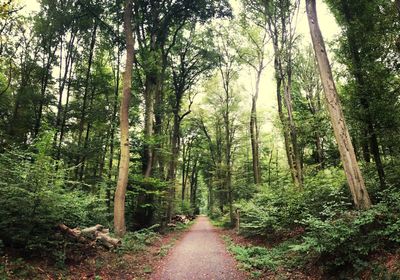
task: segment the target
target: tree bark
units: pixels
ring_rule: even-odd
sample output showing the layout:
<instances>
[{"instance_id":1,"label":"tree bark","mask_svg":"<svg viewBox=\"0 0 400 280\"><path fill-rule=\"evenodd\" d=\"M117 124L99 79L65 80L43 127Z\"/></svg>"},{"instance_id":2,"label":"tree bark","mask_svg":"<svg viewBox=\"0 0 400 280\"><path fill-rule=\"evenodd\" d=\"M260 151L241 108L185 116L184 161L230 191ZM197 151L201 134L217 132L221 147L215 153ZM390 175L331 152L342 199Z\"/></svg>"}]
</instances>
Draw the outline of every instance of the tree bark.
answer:
<instances>
[{"instance_id":1,"label":"tree bark","mask_svg":"<svg viewBox=\"0 0 400 280\"><path fill-rule=\"evenodd\" d=\"M306 6L310 32L312 39L313 45L317 60L320 74L324 90L331 121L341 157L348 183L356 208L361 209L367 209L371 207L371 203L355 154L347 126L346 125L339 98L333 78L331 67L327 56L325 44L321 33L318 21L316 9L316 0L306 0Z\"/></svg>"},{"instance_id":2,"label":"tree bark","mask_svg":"<svg viewBox=\"0 0 400 280\"><path fill-rule=\"evenodd\" d=\"M48 86L49 80L51 76L51 68L55 55L58 45L57 43L56 47L55 45L53 50L51 50L51 42L47 42L49 43L48 56L46 64L43 65L44 69L44 73L42 74L41 83L41 91L39 103L39 107L37 112L37 116L35 121L34 134L34 139L38 136L42 122L43 108L45 100L46 91Z\"/></svg>"},{"instance_id":3,"label":"tree bark","mask_svg":"<svg viewBox=\"0 0 400 280\"><path fill-rule=\"evenodd\" d=\"M285 106L287 110L288 119L288 126L291 143L291 147L292 167L294 177L294 181L296 186L301 189L302 188L303 180L302 169L300 157L300 153L298 145L297 136L297 129L294 121L293 112L291 92L291 69L289 69L287 73L287 80L284 84L284 96ZM287 66L291 68L291 65Z\"/></svg>"},{"instance_id":4,"label":"tree bark","mask_svg":"<svg viewBox=\"0 0 400 280\"><path fill-rule=\"evenodd\" d=\"M144 159L144 167L143 165L144 173L145 178L152 176L153 162L153 149L152 145L153 129L154 107L154 98L156 86L154 79L156 78L147 77L146 81L145 98L145 121L144 134L145 138Z\"/></svg>"},{"instance_id":5,"label":"tree bark","mask_svg":"<svg viewBox=\"0 0 400 280\"><path fill-rule=\"evenodd\" d=\"M71 93L71 87L73 71L73 67L74 57L71 57L71 63L68 76L67 92L66 99L65 107L62 113L63 113L62 119L61 122L60 133L58 145L57 150L57 157L58 161L61 157L61 151L62 143L64 138L66 123L69 106L69 102Z\"/></svg>"},{"instance_id":6,"label":"tree bark","mask_svg":"<svg viewBox=\"0 0 400 280\"><path fill-rule=\"evenodd\" d=\"M179 109L174 111L174 119L172 136L171 143L171 158L169 162L169 165L167 179L169 186L169 196L167 210L167 220L170 221L172 216L173 206L175 198L175 188L176 172L178 161L180 146L180 119L178 114Z\"/></svg>"},{"instance_id":7,"label":"tree bark","mask_svg":"<svg viewBox=\"0 0 400 280\"><path fill-rule=\"evenodd\" d=\"M231 137L232 131L232 126L230 114L230 92L229 85L230 81L228 76L224 78L225 87L224 85L225 93L225 101L224 99L225 105L224 119L225 137L225 152L226 176L225 181L227 193L228 203L229 209L230 221L233 226L235 223L235 218L233 210L233 203L232 180L232 135Z\"/></svg>"},{"instance_id":8,"label":"tree bark","mask_svg":"<svg viewBox=\"0 0 400 280\"><path fill-rule=\"evenodd\" d=\"M88 67L86 71L85 83L85 87L81 112L78 135L78 152L76 160L76 165L78 165L81 161L80 153L79 150L81 147L82 140L84 129L84 128L87 106L89 90L90 80L91 69L93 61L95 42L96 44L97 24L97 20L95 20L91 36L91 40L89 50ZM77 179L79 175L79 169L77 168L75 172L75 178Z\"/></svg>"},{"instance_id":9,"label":"tree bark","mask_svg":"<svg viewBox=\"0 0 400 280\"><path fill-rule=\"evenodd\" d=\"M265 15L267 18L267 23L274 50L274 65L276 84L276 90L278 105L278 114L283 127L284 140L287 159L292 179L295 185L302 188L302 169L300 155L297 142L297 133L294 121L291 97L291 85L292 55L291 50L294 39L294 31L290 25L294 16L292 9L296 10L298 6L292 6L290 1L279 1L275 4L280 8L273 7L271 11L265 10ZM283 102L287 110L287 116L283 111ZM283 101L282 100L282 86L283 88ZM281 14L279 8L284 11ZM272 4L268 2L267 6Z\"/></svg>"},{"instance_id":10,"label":"tree bark","mask_svg":"<svg viewBox=\"0 0 400 280\"><path fill-rule=\"evenodd\" d=\"M134 40L132 28L132 0L125 0L124 11L124 28L126 40L126 60L125 71L123 81L123 94L120 109L120 128L121 138L120 149L121 149L118 179L114 200L114 230L117 236L122 236L126 233L125 214L125 199L128 179L130 155L129 144L129 107L131 95L131 88L132 72L134 60Z\"/></svg>"},{"instance_id":11,"label":"tree bark","mask_svg":"<svg viewBox=\"0 0 400 280\"><path fill-rule=\"evenodd\" d=\"M115 77L115 85L113 105L112 118L112 126L110 132L110 139L109 146L110 146L108 166L108 181L106 193L107 202L107 208L111 214L111 182L113 165L114 155L114 146L116 125L118 105L119 101L118 100L119 93L120 69L120 46L118 46L117 59L117 65Z\"/></svg>"},{"instance_id":12,"label":"tree bark","mask_svg":"<svg viewBox=\"0 0 400 280\"><path fill-rule=\"evenodd\" d=\"M67 48L67 53L65 59L64 74L61 80L62 64L62 43L61 41L60 60L60 76L59 91L59 95L57 107L56 124L56 131L54 137L54 144L57 145L58 134L61 130L61 126L63 110L62 102L65 85L67 84L67 89L70 82L67 82L70 77L71 72L69 68L72 68L74 55L73 52L73 46L76 36L75 32L72 31L71 37L68 43Z\"/></svg>"},{"instance_id":13,"label":"tree bark","mask_svg":"<svg viewBox=\"0 0 400 280\"><path fill-rule=\"evenodd\" d=\"M368 150L368 143L370 146L370 150L374 159L380 183L381 188L385 188L386 184L384 171L380 153L378 140L375 128L374 120L370 110L370 103L367 95L369 95L368 86L364 78L362 67L362 62L359 51L360 47L355 40L356 35L351 25L354 20L347 2L342 0L342 8L344 16L348 26L347 33L347 37L351 58L353 65L353 74L355 78L361 106L365 114L365 126L366 146ZM369 156L365 159L369 159Z\"/></svg>"},{"instance_id":14,"label":"tree bark","mask_svg":"<svg viewBox=\"0 0 400 280\"><path fill-rule=\"evenodd\" d=\"M84 140L83 149L84 150L83 155L81 159L81 165L79 169L79 180L82 181L83 179L85 168L86 161L88 150L87 152L89 141L90 132L92 125L92 124L89 120L88 123L86 127L86 131ZM95 86L94 86L91 93L89 107L88 106L90 112L93 108L93 105L96 88Z\"/></svg>"},{"instance_id":15,"label":"tree bark","mask_svg":"<svg viewBox=\"0 0 400 280\"><path fill-rule=\"evenodd\" d=\"M252 156L253 172L254 182L256 185L261 184L261 172L259 156L259 132L257 120L257 102L259 94L259 88L261 75L261 71L258 71L257 74L256 86L256 90L255 94L252 98L252 104L250 122L250 134L252 150Z\"/></svg>"},{"instance_id":16,"label":"tree bark","mask_svg":"<svg viewBox=\"0 0 400 280\"><path fill-rule=\"evenodd\" d=\"M198 176L199 171L198 164L198 156L196 156L194 160L194 161L191 173L190 184L190 205L192 209L196 212L196 206L197 208L196 201L197 196ZM192 213L195 214L197 213Z\"/></svg>"}]
</instances>

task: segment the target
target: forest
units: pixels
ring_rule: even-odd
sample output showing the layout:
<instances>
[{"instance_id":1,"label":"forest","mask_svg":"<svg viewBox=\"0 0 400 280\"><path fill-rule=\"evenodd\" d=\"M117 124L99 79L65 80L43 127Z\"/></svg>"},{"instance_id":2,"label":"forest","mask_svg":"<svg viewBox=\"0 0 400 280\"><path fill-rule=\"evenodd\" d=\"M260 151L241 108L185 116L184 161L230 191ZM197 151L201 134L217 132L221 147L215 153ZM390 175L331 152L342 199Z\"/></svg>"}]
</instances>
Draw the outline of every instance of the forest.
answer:
<instances>
[{"instance_id":1,"label":"forest","mask_svg":"<svg viewBox=\"0 0 400 280\"><path fill-rule=\"evenodd\" d=\"M0 279L384 279L400 279L400 0L39 0L0 0Z\"/></svg>"}]
</instances>

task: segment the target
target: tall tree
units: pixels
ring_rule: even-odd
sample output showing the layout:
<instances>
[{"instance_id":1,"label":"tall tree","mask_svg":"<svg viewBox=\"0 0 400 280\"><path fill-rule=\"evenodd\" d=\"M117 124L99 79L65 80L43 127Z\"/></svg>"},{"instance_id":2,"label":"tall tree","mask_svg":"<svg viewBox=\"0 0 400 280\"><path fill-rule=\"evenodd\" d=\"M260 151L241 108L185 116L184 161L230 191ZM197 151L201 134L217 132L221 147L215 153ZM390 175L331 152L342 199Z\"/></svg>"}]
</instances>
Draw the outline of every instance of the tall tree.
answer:
<instances>
[{"instance_id":1,"label":"tall tree","mask_svg":"<svg viewBox=\"0 0 400 280\"><path fill-rule=\"evenodd\" d=\"M242 41L239 47L238 53L241 60L248 65L255 73L255 88L251 98L251 111L249 125L250 136L252 156L253 173L254 183L259 185L261 182L261 170L259 144L259 129L257 115L257 103L260 91L260 84L263 73L267 65L266 48L270 40L267 22L267 18L265 17L256 21L256 26L252 28L250 25L251 16L250 18L247 13L242 13L240 23L241 31L248 42L248 46L243 46Z\"/></svg>"},{"instance_id":2,"label":"tall tree","mask_svg":"<svg viewBox=\"0 0 400 280\"><path fill-rule=\"evenodd\" d=\"M367 189L366 189L363 177L357 161L353 146L345 120L336 88L323 37L319 26L316 9L316 0L306 0L306 6L310 32L322 82L333 129L338 146L344 168L346 176L355 206L360 209L367 209L371 207L371 203Z\"/></svg>"},{"instance_id":3,"label":"tall tree","mask_svg":"<svg viewBox=\"0 0 400 280\"><path fill-rule=\"evenodd\" d=\"M274 65L276 85L276 92L278 104L278 113L283 129L283 133L288 164L294 184L300 188L302 187L303 176L302 165L297 137L297 128L294 119L294 115L292 101L292 84L293 56L292 51L295 45L296 35L295 33L296 21L299 5L299 0L276 0L272 1L260 0L244 0L245 6L250 10L259 26L263 26L263 23L266 23L273 46L274 54Z\"/></svg>"},{"instance_id":4,"label":"tall tree","mask_svg":"<svg viewBox=\"0 0 400 280\"><path fill-rule=\"evenodd\" d=\"M321 97L323 90L315 57L314 51L311 45L303 52L296 56L294 64L294 85L293 89L294 97L294 107L297 117L296 121L302 124L299 128L299 141L303 151L302 162L307 163L307 159L304 154L304 149L311 148L312 152L312 159L308 159L308 164L312 160L312 163L317 165L317 169L322 169L326 166L325 159L325 142L332 138L329 134L330 126Z\"/></svg>"},{"instance_id":5,"label":"tall tree","mask_svg":"<svg viewBox=\"0 0 400 280\"><path fill-rule=\"evenodd\" d=\"M231 46L233 45L231 37L226 29L222 27L222 33L220 30L221 37L218 46L220 54L218 61L218 69L221 77L223 88L223 93L219 95L219 101L222 107L221 109L223 122L224 136L225 144L224 142L225 161L224 172L225 170L224 184L227 192L230 220L232 226L235 222L235 218L233 208L233 196L232 173L234 136L235 132L234 121L234 114L235 96L233 91L232 84L237 78L238 57L236 51Z\"/></svg>"},{"instance_id":6,"label":"tall tree","mask_svg":"<svg viewBox=\"0 0 400 280\"><path fill-rule=\"evenodd\" d=\"M126 59L125 70L123 80L123 93L120 108L120 162L117 187L116 188L114 200L114 230L118 236L122 236L126 233L125 214L125 199L128 179L130 155L129 142L129 107L131 95L132 72L134 60L134 41L132 23L132 0L125 0L124 9L124 29L126 41Z\"/></svg>"},{"instance_id":7,"label":"tall tree","mask_svg":"<svg viewBox=\"0 0 400 280\"><path fill-rule=\"evenodd\" d=\"M348 68L343 91L349 96L349 105L354 107L349 113L359 131L363 157L366 162L374 161L381 189L386 186L386 182L382 152L385 148L384 144L384 136L392 125L386 122L384 115L396 115L395 100L399 97L390 89L393 82L393 76L390 72L391 64L388 60L396 61L393 51L389 46L394 45L392 34L396 34L396 28L393 5L380 0L363 1L331 0L327 1L339 24L343 28L342 38L339 45L340 49L337 53L337 59ZM388 55L392 56L389 60Z\"/></svg>"}]
</instances>

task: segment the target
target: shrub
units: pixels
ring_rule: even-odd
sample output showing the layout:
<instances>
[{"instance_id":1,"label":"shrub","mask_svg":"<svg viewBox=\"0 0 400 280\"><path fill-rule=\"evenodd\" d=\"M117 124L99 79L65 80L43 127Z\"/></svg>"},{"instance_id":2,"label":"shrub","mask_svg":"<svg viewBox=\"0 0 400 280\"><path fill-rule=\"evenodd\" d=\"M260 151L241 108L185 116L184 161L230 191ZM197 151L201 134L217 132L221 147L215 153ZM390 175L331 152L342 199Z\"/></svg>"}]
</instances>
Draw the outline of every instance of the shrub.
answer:
<instances>
[{"instance_id":1,"label":"shrub","mask_svg":"<svg viewBox=\"0 0 400 280\"><path fill-rule=\"evenodd\" d=\"M229 237L225 237L225 240L228 244L228 248L230 252L232 252L236 259L247 269L254 270L267 270L274 271L283 265L287 266L291 266L292 264L288 259L289 248L293 241L284 242L275 247L271 248L267 248L258 246L243 246L235 244L232 241Z\"/></svg>"},{"instance_id":2,"label":"shrub","mask_svg":"<svg viewBox=\"0 0 400 280\"><path fill-rule=\"evenodd\" d=\"M49 251L60 243L54 239L54 229L58 223L64 223L70 226L87 225L97 222L102 222L105 215L98 198L92 195L78 190L66 189L65 170L60 162L54 160L45 152L51 150L52 138L50 134L42 137L34 146L34 151L26 151L22 152L16 149L9 150L0 155L0 237L6 245L22 249L26 252L44 253Z\"/></svg>"},{"instance_id":3,"label":"shrub","mask_svg":"<svg viewBox=\"0 0 400 280\"><path fill-rule=\"evenodd\" d=\"M241 201L236 206L241 209L241 231L246 234L251 235L264 235L290 231L297 227L302 226L301 221L310 215L316 217L326 218L334 213L346 210L351 206L351 201L349 195L345 189L343 174L341 171L332 168L322 171L313 178L305 182L303 191L295 190L292 185L287 187L278 189L269 187L249 201Z\"/></svg>"},{"instance_id":4,"label":"shrub","mask_svg":"<svg viewBox=\"0 0 400 280\"><path fill-rule=\"evenodd\" d=\"M324 219L312 216L310 216L302 221L306 229L302 242L296 245L292 246L292 250L301 253L302 256L306 256L309 262L315 262L325 266L327 271L348 270L356 273L364 269L368 263L368 257L372 252L376 252L380 249L389 248L393 242L398 242L397 237L393 238L399 229L398 222L391 218L391 211L386 204L381 203L366 211L346 211Z\"/></svg>"},{"instance_id":5,"label":"shrub","mask_svg":"<svg viewBox=\"0 0 400 280\"><path fill-rule=\"evenodd\" d=\"M317 264L325 267L326 272L333 272L342 271L342 274L359 272L366 268L372 253L397 248L400 243L400 191L394 187L379 192L373 189L372 194L378 202L370 209L366 211L356 211L352 205L350 195L345 184L342 171L335 169L323 171L305 182L303 191L298 191L291 186L279 189L267 188L262 194L258 194L249 201L242 201L237 205L241 210L241 232L250 235L271 235L275 238L280 236L292 243L289 247L281 246L284 242L277 245L273 250L279 248L280 256L287 259L282 265L287 267L289 262L305 265ZM236 248L235 253L240 256L241 261L253 262L252 266L257 266L252 256L254 252L247 248ZM272 252L259 254L262 250L256 250L258 259L263 259L266 265L270 259L279 260L279 258L271 258ZM292 234L279 235L288 232ZM265 266L272 268L273 264Z\"/></svg>"},{"instance_id":6,"label":"shrub","mask_svg":"<svg viewBox=\"0 0 400 280\"><path fill-rule=\"evenodd\" d=\"M145 228L137 231L131 232L126 233L122 241L122 245L117 249L119 253L133 252L137 252L142 250L148 245L149 245L157 239L159 238L159 234L154 231L155 227L156 228L160 226L156 224L148 228Z\"/></svg>"}]
</instances>

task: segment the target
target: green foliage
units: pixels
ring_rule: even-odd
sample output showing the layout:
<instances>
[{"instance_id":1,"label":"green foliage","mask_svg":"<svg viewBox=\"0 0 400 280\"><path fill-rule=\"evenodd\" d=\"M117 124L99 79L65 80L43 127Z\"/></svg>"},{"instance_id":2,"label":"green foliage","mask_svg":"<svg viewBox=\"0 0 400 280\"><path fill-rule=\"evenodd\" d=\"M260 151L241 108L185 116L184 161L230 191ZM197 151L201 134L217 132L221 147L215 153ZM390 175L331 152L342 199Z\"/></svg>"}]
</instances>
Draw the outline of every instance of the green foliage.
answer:
<instances>
[{"instance_id":1,"label":"green foliage","mask_svg":"<svg viewBox=\"0 0 400 280\"><path fill-rule=\"evenodd\" d=\"M371 279L376 279L395 280L399 280L400 278L400 266L397 264L393 267L389 269L383 265L382 265L378 263L374 263L371 269Z\"/></svg>"},{"instance_id":2,"label":"green foliage","mask_svg":"<svg viewBox=\"0 0 400 280\"><path fill-rule=\"evenodd\" d=\"M212 222L215 226L225 228L232 228L232 225L230 219L229 213L222 213L218 210L216 211L212 212L214 213L209 217L212 219Z\"/></svg>"},{"instance_id":3,"label":"green foliage","mask_svg":"<svg viewBox=\"0 0 400 280\"><path fill-rule=\"evenodd\" d=\"M292 250L298 252L303 256L306 255L309 262L316 262L325 266L327 271L348 270L355 272L365 269L368 263L368 256L379 249L389 248L395 244L399 244L398 236L400 227L398 222L399 212L399 206L393 207L388 202L383 202L366 211L353 211L331 212L336 214L324 219L311 216L301 221L305 228L305 233L302 238L302 242L296 245L292 246Z\"/></svg>"},{"instance_id":4,"label":"green foliage","mask_svg":"<svg viewBox=\"0 0 400 280\"><path fill-rule=\"evenodd\" d=\"M244 246L238 245L232 242L230 238L225 236L224 238L228 245L229 252L232 252L236 259L243 265L245 269L253 271L256 270L264 271L267 270L271 271L275 271L283 265L287 267L297 265L290 261L289 257L290 251L290 246L292 245L293 241L284 242L276 246L271 248L267 248L258 246Z\"/></svg>"},{"instance_id":5,"label":"green foliage","mask_svg":"<svg viewBox=\"0 0 400 280\"><path fill-rule=\"evenodd\" d=\"M192 211L190 201L184 200L186 201L176 201L177 205L176 213L179 214L192 214Z\"/></svg>"},{"instance_id":6,"label":"green foliage","mask_svg":"<svg viewBox=\"0 0 400 280\"><path fill-rule=\"evenodd\" d=\"M348 277L364 270L369 263L371 254L380 251L398 247L400 243L400 225L399 221L400 211L400 192L393 187L380 192L372 193L380 202L367 211L358 211L352 210L350 196L343 181L343 174L335 169L329 169L321 172L305 182L304 190L300 192L291 188L277 189L268 188L249 201L238 204L241 210L241 233L248 235L263 235L285 240L271 249L249 248L232 245L231 249L239 260L250 267L273 270L278 266L289 267L296 265L304 266L316 264L324 268L327 274L342 271L341 277Z\"/></svg>"},{"instance_id":7,"label":"green foliage","mask_svg":"<svg viewBox=\"0 0 400 280\"><path fill-rule=\"evenodd\" d=\"M331 215L332 212L347 209L350 205L350 200L348 194L346 194L343 179L343 173L337 169L332 168L322 171L314 177L309 178L305 183L303 191L296 190L291 186L278 189L272 187L268 187L262 192L249 201L242 201L236 205L241 211L241 232L250 235L263 235L286 231L302 225L298 222L310 215L322 218Z\"/></svg>"},{"instance_id":8,"label":"green foliage","mask_svg":"<svg viewBox=\"0 0 400 280\"><path fill-rule=\"evenodd\" d=\"M66 188L65 174L66 170L62 168L62 163L54 160L46 153L51 150L52 138L51 134L46 134L33 146L34 152L22 152L17 149L9 150L0 155L0 214L2 218L0 222L0 237L5 244L24 249L28 252L46 252L58 244L54 237L54 230L59 223L64 223L70 226L87 225L99 222L104 222L104 209L100 208L101 203L97 197L81 191Z\"/></svg>"},{"instance_id":9,"label":"green foliage","mask_svg":"<svg viewBox=\"0 0 400 280\"><path fill-rule=\"evenodd\" d=\"M134 232L129 232L123 237L122 241L122 245L117 249L119 253L138 252L143 250L149 245L159 238L159 234L154 231L154 229L158 228L160 226L156 224L151 227L142 229Z\"/></svg>"}]
</instances>

